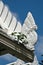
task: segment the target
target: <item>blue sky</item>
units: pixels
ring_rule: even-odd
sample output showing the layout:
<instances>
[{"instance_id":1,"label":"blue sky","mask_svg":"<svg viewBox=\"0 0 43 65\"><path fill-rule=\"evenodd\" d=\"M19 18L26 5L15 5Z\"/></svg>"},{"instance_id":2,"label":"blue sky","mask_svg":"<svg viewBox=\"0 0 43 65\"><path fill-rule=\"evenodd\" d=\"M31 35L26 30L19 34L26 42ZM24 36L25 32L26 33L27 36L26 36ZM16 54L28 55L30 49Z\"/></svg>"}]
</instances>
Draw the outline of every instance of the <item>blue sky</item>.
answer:
<instances>
[{"instance_id":1,"label":"blue sky","mask_svg":"<svg viewBox=\"0 0 43 65\"><path fill-rule=\"evenodd\" d=\"M35 20L38 27L38 28L37 32L39 37L38 36L38 41L36 45L35 46L35 50L36 48L35 52L39 61L42 59L41 56L42 53L43 55L43 49L42 51L43 45L43 0L1 0L9 7L10 11L17 17L17 19L21 20L20 21L22 25L26 17L28 12L30 11L33 15ZM0 65L5 65L7 63L14 61L16 59L14 57L8 54L6 55L5 55L1 57L0 58ZM7 59L10 58L9 60ZM6 58L5 59L5 57L6 57Z\"/></svg>"}]
</instances>

